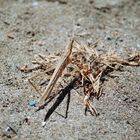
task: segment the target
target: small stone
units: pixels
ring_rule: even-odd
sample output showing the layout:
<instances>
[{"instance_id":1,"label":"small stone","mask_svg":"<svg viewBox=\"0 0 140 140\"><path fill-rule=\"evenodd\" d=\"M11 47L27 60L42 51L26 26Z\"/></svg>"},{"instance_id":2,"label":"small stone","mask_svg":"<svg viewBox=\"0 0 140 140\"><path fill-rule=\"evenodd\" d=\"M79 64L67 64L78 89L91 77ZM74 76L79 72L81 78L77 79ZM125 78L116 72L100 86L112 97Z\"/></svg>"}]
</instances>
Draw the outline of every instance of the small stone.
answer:
<instances>
[{"instance_id":1,"label":"small stone","mask_svg":"<svg viewBox=\"0 0 140 140\"><path fill-rule=\"evenodd\" d=\"M107 40L110 41L111 41L112 38L111 37L107 37Z\"/></svg>"},{"instance_id":2,"label":"small stone","mask_svg":"<svg viewBox=\"0 0 140 140\"><path fill-rule=\"evenodd\" d=\"M34 2L33 1L32 6L36 6L35 7L39 5L39 3L38 2Z\"/></svg>"},{"instance_id":3,"label":"small stone","mask_svg":"<svg viewBox=\"0 0 140 140\"><path fill-rule=\"evenodd\" d=\"M33 100L29 101L29 106L34 107L36 107L37 103L37 101L36 100Z\"/></svg>"},{"instance_id":4,"label":"small stone","mask_svg":"<svg viewBox=\"0 0 140 140\"><path fill-rule=\"evenodd\" d=\"M7 132L9 132L11 130L10 127L8 127L4 130Z\"/></svg>"},{"instance_id":5,"label":"small stone","mask_svg":"<svg viewBox=\"0 0 140 140\"><path fill-rule=\"evenodd\" d=\"M46 122L42 122L42 125L40 126L44 127L46 124Z\"/></svg>"}]
</instances>

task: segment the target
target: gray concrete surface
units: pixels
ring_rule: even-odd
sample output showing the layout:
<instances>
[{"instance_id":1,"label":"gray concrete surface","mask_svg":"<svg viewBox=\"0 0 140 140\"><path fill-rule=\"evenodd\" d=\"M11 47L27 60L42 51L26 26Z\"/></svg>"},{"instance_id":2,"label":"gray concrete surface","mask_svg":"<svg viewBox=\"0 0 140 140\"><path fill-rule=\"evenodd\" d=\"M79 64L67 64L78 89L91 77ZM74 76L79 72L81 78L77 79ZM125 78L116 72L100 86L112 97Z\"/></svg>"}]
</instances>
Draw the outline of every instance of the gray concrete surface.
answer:
<instances>
[{"instance_id":1,"label":"gray concrete surface","mask_svg":"<svg viewBox=\"0 0 140 140\"><path fill-rule=\"evenodd\" d=\"M36 54L46 54L56 51L60 51L64 49L69 38L73 35L81 42L92 43L99 39L101 40L98 46L100 50L105 50L114 49L119 54L124 57L132 53L140 50L140 1L138 0L70 0L63 2L59 0L54 0L53 2L45 0L0 0L0 82L0 139L4 140L8 139L19 140L83 140L140 140L140 68L136 67L124 67L122 72L115 72L113 73L120 76L113 79L108 77L103 87L105 93L98 102L96 99L93 103L100 114L98 117L92 116L89 113L86 117L84 114L83 101L77 96L75 92L71 92L71 97L69 111L67 120L61 117L61 116L54 112L48 121L44 129L41 125L49 106L37 113L34 112L35 108L28 105L29 101L32 99L38 99L38 95L27 82L27 77L31 75L19 72L16 67L26 64L30 64L31 61ZM66 104L66 98L56 110L61 114L65 114ZM18 133L16 134L7 130L7 126L11 126ZM28 122L24 122L25 118L28 118ZM41 46L39 42L43 43Z\"/></svg>"}]
</instances>

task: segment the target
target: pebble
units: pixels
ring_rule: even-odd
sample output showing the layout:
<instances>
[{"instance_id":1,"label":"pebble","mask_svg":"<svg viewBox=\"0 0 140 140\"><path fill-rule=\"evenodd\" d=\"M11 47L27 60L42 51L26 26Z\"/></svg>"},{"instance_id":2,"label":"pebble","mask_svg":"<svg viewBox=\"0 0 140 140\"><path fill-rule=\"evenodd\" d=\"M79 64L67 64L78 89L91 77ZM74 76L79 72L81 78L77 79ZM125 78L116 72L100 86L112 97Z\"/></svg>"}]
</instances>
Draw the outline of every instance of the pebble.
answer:
<instances>
[{"instance_id":1,"label":"pebble","mask_svg":"<svg viewBox=\"0 0 140 140\"><path fill-rule=\"evenodd\" d=\"M29 101L29 106L34 107L38 106L37 105L37 101L36 100L33 100Z\"/></svg>"},{"instance_id":2,"label":"pebble","mask_svg":"<svg viewBox=\"0 0 140 140\"><path fill-rule=\"evenodd\" d=\"M42 125L40 126L44 127L46 124L46 122L42 122Z\"/></svg>"}]
</instances>

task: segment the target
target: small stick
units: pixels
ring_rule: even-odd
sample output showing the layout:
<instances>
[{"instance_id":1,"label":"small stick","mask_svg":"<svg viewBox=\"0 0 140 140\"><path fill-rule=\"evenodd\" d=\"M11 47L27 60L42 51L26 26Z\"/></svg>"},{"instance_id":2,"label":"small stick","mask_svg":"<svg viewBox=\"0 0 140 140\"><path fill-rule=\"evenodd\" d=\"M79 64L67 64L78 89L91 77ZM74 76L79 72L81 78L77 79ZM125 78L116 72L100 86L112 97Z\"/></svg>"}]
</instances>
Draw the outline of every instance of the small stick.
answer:
<instances>
[{"instance_id":1,"label":"small stick","mask_svg":"<svg viewBox=\"0 0 140 140\"><path fill-rule=\"evenodd\" d=\"M67 65L69 64L70 58L69 58L72 52L73 45L74 39L71 39L69 43L66 51L63 58L61 59L52 76L50 81L49 82L48 86L47 87L43 94L43 95L40 100L40 101L44 101L48 99L51 94L52 90L53 90L54 86L59 78L62 74L62 73Z\"/></svg>"},{"instance_id":2,"label":"small stick","mask_svg":"<svg viewBox=\"0 0 140 140\"><path fill-rule=\"evenodd\" d=\"M94 107L95 106L92 106L91 102L89 98L90 98L89 95L85 95L84 100L85 110L85 114L86 116L86 112L88 108L89 110L92 114L93 116L95 114L97 117L98 113Z\"/></svg>"},{"instance_id":3,"label":"small stick","mask_svg":"<svg viewBox=\"0 0 140 140\"><path fill-rule=\"evenodd\" d=\"M38 93L41 95L40 91L38 89L31 81L31 79L28 79L28 81L31 85L36 91Z\"/></svg>"},{"instance_id":4,"label":"small stick","mask_svg":"<svg viewBox=\"0 0 140 140\"><path fill-rule=\"evenodd\" d=\"M27 73L31 72L35 70L37 70L41 68L41 66L37 66L33 68L28 68L26 64L25 66L21 68L19 67L16 68L22 72Z\"/></svg>"},{"instance_id":5,"label":"small stick","mask_svg":"<svg viewBox=\"0 0 140 140\"><path fill-rule=\"evenodd\" d=\"M15 129L8 125L7 125L13 133L17 135L17 133Z\"/></svg>"}]
</instances>

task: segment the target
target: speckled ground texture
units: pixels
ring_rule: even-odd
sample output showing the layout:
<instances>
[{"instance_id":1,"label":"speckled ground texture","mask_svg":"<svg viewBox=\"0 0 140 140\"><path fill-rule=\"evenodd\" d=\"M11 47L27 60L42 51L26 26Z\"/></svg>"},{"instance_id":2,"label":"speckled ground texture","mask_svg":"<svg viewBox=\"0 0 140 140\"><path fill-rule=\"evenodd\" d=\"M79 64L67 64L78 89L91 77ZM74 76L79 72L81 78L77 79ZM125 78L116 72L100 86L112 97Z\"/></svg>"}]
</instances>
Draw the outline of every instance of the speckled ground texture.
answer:
<instances>
[{"instance_id":1,"label":"speckled ground texture","mask_svg":"<svg viewBox=\"0 0 140 140\"><path fill-rule=\"evenodd\" d=\"M140 67L123 67L121 72L117 71L113 72L113 74L118 76L114 78L106 77L106 80L103 85L104 95L99 100L94 100L93 104L101 115L96 117L89 114L89 112L85 117L84 112L83 101L76 95L75 91L71 91L71 97L69 109L68 118L66 119L54 112L49 119L45 127L42 127L41 124L47 111L49 106L43 110L35 113L36 107L29 106L29 101L33 99L38 100L38 95L31 87L27 81L29 74L22 73L16 68L25 64L29 64L36 54L42 54L46 55L52 52L58 52L64 49L69 38L74 35L79 42L86 43L94 43L97 39L101 40L98 46L100 50L106 50L113 49L123 57L125 57L134 52L140 51L140 0L71 0L67 1L53 0L48 1L42 0L38 1L32 0L0 0L0 139L3 140L11 139L16 140L96 140L140 140ZM66 108L66 98L56 110L56 111L64 116ZM8 129L8 126L12 127L16 132L17 134Z\"/></svg>"}]
</instances>

